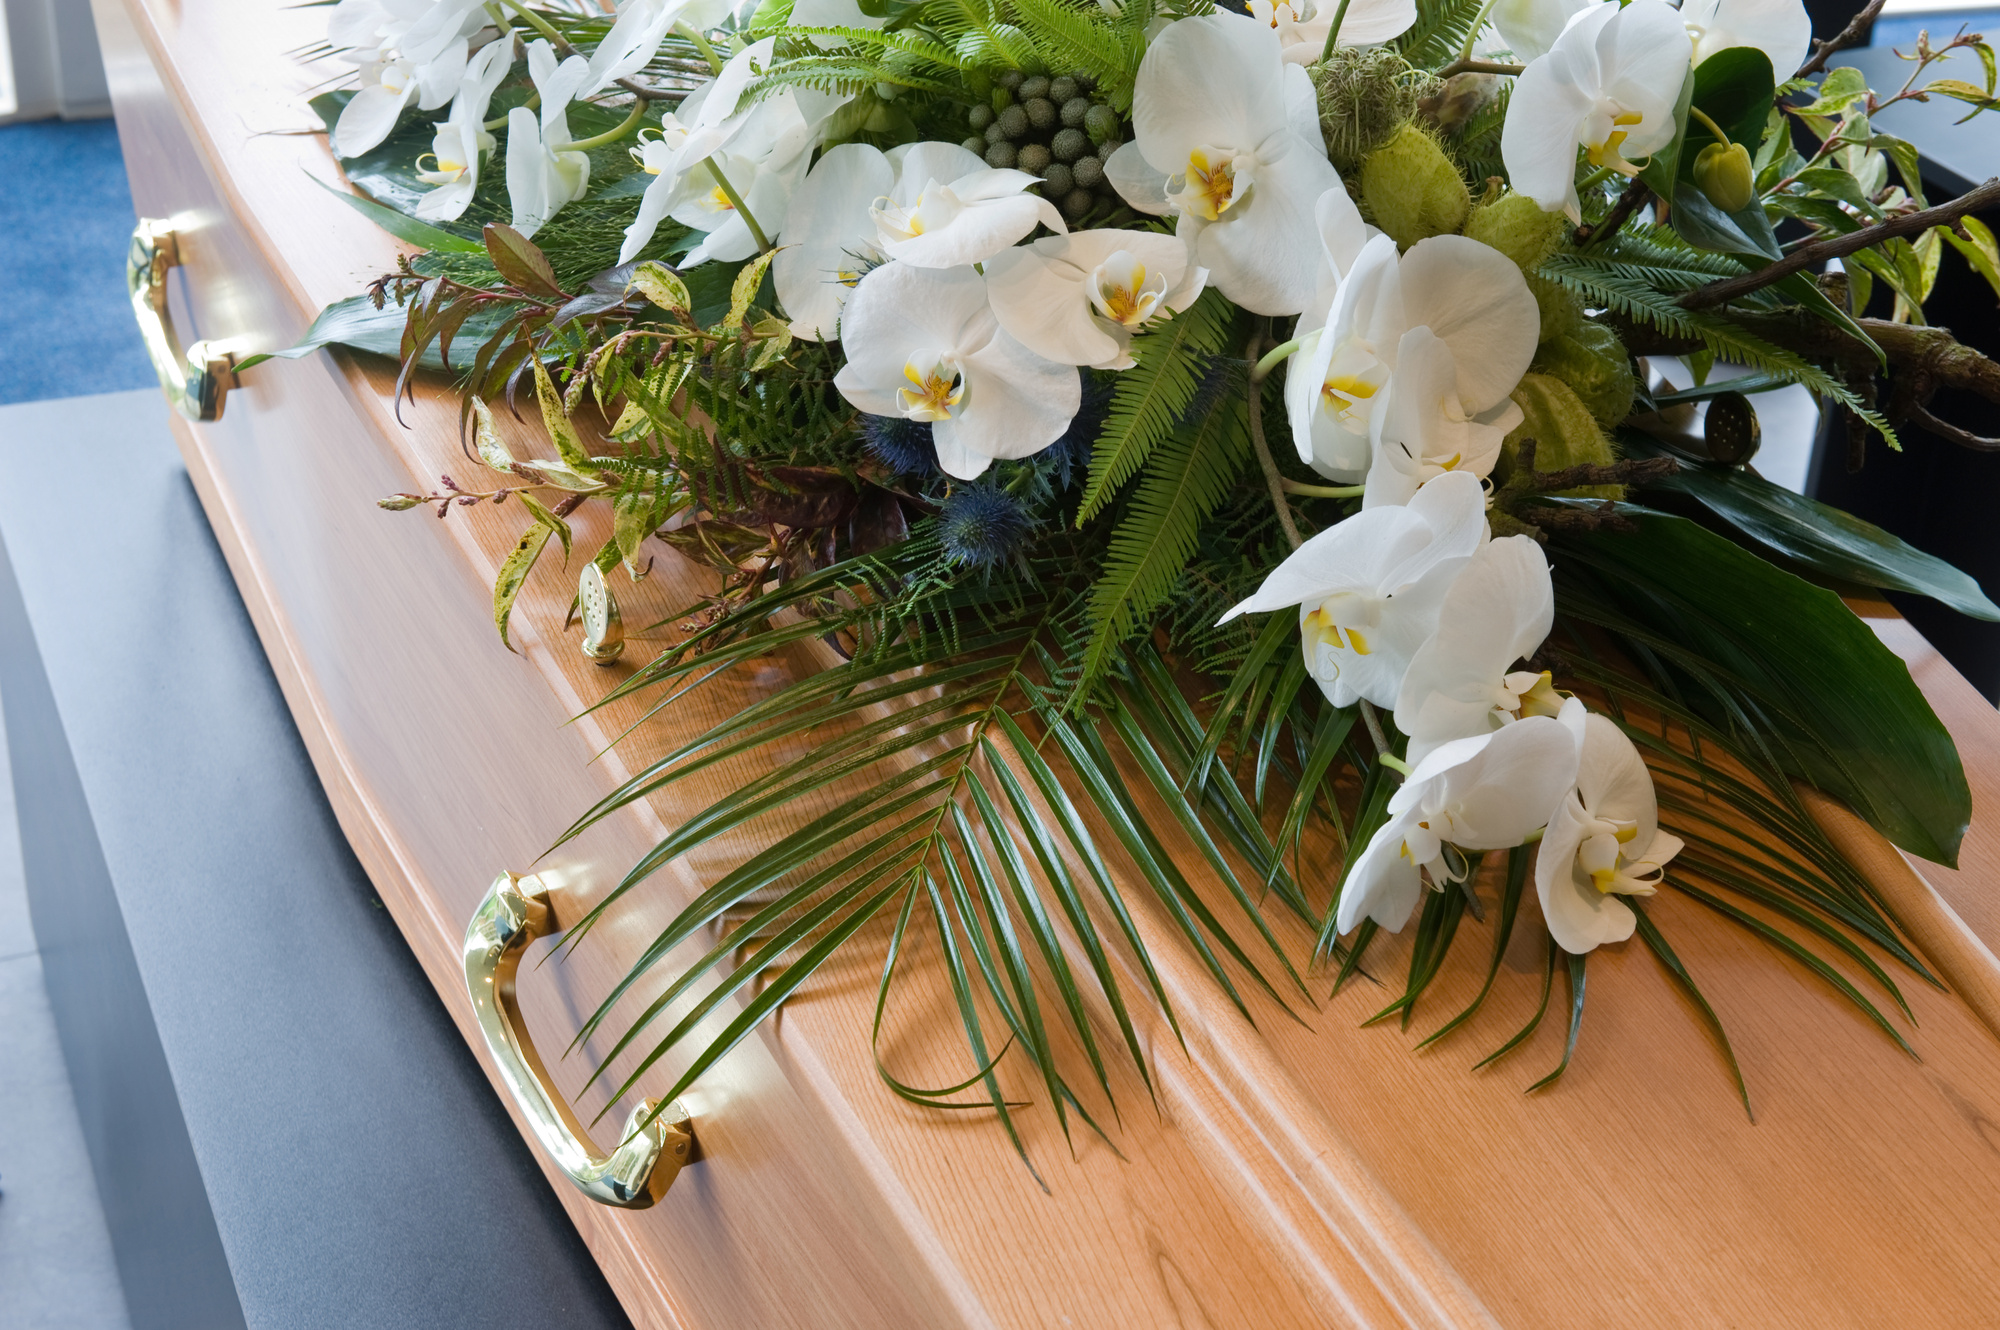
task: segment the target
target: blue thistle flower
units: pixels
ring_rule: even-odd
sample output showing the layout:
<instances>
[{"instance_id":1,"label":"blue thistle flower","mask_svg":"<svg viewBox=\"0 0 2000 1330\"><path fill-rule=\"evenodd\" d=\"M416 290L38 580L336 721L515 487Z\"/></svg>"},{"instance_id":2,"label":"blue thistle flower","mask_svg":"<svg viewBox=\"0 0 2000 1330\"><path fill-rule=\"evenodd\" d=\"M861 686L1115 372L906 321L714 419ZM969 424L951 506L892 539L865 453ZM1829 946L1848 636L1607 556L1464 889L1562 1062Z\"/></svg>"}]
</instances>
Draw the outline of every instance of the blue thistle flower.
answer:
<instances>
[{"instance_id":1,"label":"blue thistle flower","mask_svg":"<svg viewBox=\"0 0 2000 1330\"><path fill-rule=\"evenodd\" d=\"M955 562L982 568L995 566L1014 556L1026 543L1032 523L1022 503L1004 488L988 483L977 482L957 486L944 501L939 518L939 533L948 554Z\"/></svg>"},{"instance_id":2,"label":"blue thistle flower","mask_svg":"<svg viewBox=\"0 0 2000 1330\"><path fill-rule=\"evenodd\" d=\"M927 475L937 470L937 455L930 422L894 417L863 415L861 425L865 445L870 453L885 466L902 475Z\"/></svg>"}]
</instances>

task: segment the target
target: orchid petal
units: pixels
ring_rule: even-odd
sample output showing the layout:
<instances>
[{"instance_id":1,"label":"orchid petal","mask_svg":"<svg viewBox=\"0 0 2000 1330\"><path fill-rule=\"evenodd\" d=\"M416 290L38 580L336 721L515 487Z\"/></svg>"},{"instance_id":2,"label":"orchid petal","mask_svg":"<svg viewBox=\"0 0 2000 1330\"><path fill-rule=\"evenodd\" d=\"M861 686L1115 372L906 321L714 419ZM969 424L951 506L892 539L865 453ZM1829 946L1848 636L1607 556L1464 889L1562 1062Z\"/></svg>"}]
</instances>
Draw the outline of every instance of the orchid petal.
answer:
<instances>
[{"instance_id":1,"label":"orchid petal","mask_svg":"<svg viewBox=\"0 0 2000 1330\"><path fill-rule=\"evenodd\" d=\"M840 314L855 280L876 259L875 228L869 211L875 200L888 194L894 183L894 170L880 150L861 144L841 144L824 153L792 196L778 239L781 247L772 265L772 281L781 306L790 317L794 336L827 341L836 336Z\"/></svg>"},{"instance_id":2,"label":"orchid petal","mask_svg":"<svg viewBox=\"0 0 2000 1330\"><path fill-rule=\"evenodd\" d=\"M1399 728L1414 739L1440 740L1481 734L1491 728L1503 676L1515 661L1536 651L1553 625L1553 595L1545 555L1530 536L1514 536L1489 542L1473 555L1445 596L1437 633L1414 654L1396 700L1395 719Z\"/></svg>"},{"instance_id":3,"label":"orchid petal","mask_svg":"<svg viewBox=\"0 0 2000 1330\"><path fill-rule=\"evenodd\" d=\"M1131 121L1135 139L1151 167L1169 177L1185 171L1191 154L1204 147L1217 146L1243 151L1253 150L1273 132L1287 126L1287 111L1279 41L1272 29L1240 14L1221 12L1171 22L1148 46L1137 77Z\"/></svg>"},{"instance_id":4,"label":"orchid petal","mask_svg":"<svg viewBox=\"0 0 2000 1330\"><path fill-rule=\"evenodd\" d=\"M1405 317L1411 326L1425 325L1450 347L1457 369L1456 392L1468 411L1481 412L1509 395L1530 366L1539 338L1540 317L1536 303L1517 265L1499 250L1463 236L1446 235L1420 240L1401 260L1399 275Z\"/></svg>"},{"instance_id":5,"label":"orchid petal","mask_svg":"<svg viewBox=\"0 0 2000 1330\"><path fill-rule=\"evenodd\" d=\"M1172 211L1173 205L1167 195L1168 175L1151 166L1135 141L1120 146L1104 163L1105 175L1122 200L1136 210L1157 216Z\"/></svg>"},{"instance_id":6,"label":"orchid petal","mask_svg":"<svg viewBox=\"0 0 2000 1330\"><path fill-rule=\"evenodd\" d=\"M397 93L377 83L362 87L343 109L335 125L332 137L337 155L343 158L359 156L379 146L394 129L400 115L415 94L414 81Z\"/></svg>"}]
</instances>

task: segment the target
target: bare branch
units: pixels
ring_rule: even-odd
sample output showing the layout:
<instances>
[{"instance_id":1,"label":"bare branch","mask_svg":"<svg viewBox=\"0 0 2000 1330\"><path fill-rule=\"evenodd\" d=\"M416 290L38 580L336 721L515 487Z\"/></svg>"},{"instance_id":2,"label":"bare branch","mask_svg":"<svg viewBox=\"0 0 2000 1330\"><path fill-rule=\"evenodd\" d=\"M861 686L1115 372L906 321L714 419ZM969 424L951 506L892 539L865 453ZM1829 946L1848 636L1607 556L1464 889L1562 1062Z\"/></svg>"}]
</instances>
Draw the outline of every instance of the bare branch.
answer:
<instances>
[{"instance_id":1,"label":"bare branch","mask_svg":"<svg viewBox=\"0 0 2000 1330\"><path fill-rule=\"evenodd\" d=\"M1934 226L1950 223L1962 216L2000 204L2000 178L1992 179L1943 205L1899 216L1842 236L1824 238L1805 244L1784 258L1746 274L1713 282L1683 294L1677 302L1685 308L1700 309L1723 304L1833 258L1843 257L1889 239L1920 234Z\"/></svg>"},{"instance_id":2,"label":"bare branch","mask_svg":"<svg viewBox=\"0 0 2000 1330\"><path fill-rule=\"evenodd\" d=\"M1807 77L1823 69L1828 58L1837 51L1860 44L1875 19L1884 7L1885 0L1871 0L1843 30L1830 40L1815 43L1813 55L1793 74L1794 79Z\"/></svg>"}]
</instances>

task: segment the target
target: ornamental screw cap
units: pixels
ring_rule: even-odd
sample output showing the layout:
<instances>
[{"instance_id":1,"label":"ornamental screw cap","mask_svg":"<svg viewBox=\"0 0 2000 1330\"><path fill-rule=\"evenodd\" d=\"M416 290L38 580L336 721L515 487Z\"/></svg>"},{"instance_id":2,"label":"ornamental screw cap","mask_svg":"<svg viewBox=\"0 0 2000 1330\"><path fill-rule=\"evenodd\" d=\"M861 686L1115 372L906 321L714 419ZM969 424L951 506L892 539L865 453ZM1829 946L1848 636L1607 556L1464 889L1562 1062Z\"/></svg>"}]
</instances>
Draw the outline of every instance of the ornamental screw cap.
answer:
<instances>
[{"instance_id":1,"label":"ornamental screw cap","mask_svg":"<svg viewBox=\"0 0 2000 1330\"><path fill-rule=\"evenodd\" d=\"M578 602L584 633L581 649L586 658L601 666L612 664L623 653L624 635L620 611L595 561L585 564L579 579Z\"/></svg>"}]
</instances>

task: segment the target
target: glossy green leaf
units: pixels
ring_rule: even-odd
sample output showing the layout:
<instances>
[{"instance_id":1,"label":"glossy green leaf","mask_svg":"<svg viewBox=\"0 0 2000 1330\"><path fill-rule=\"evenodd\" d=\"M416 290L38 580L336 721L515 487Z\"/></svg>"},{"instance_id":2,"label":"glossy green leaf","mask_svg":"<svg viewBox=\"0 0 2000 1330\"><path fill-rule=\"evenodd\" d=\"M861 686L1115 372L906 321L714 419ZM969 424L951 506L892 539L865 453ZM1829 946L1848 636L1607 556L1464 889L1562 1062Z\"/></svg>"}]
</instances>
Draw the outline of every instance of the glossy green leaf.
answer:
<instances>
[{"instance_id":1,"label":"glossy green leaf","mask_svg":"<svg viewBox=\"0 0 2000 1330\"><path fill-rule=\"evenodd\" d=\"M389 301L378 311L368 296L362 294L334 303L321 312L295 346L246 358L236 366L239 372L271 359L298 359L332 344L393 359L398 359L406 324L406 308ZM456 340L460 347L477 345L495 333L520 307L513 304L498 302L467 317ZM431 342L418 360L421 369L464 368L467 363L463 358L448 368L436 342Z\"/></svg>"},{"instance_id":2,"label":"glossy green leaf","mask_svg":"<svg viewBox=\"0 0 2000 1330\"><path fill-rule=\"evenodd\" d=\"M2000 622L2000 610L1970 576L1942 560L1914 548L1896 536L1850 514L1784 488L1745 470L1684 463L1680 472L1650 484L1647 488L1686 495L1761 545L1829 577L1876 588L1926 596L1976 619ZM1632 455L1658 455L1659 447L1635 431L1623 431L1620 444Z\"/></svg>"},{"instance_id":3,"label":"glossy green leaf","mask_svg":"<svg viewBox=\"0 0 2000 1330\"><path fill-rule=\"evenodd\" d=\"M1761 729L1777 747L1773 757L1785 770L1848 803L1892 842L1925 858L1953 866L1970 817L1970 794L1956 747L1900 660L1830 591L1814 586L1691 521L1643 509L1626 508L1637 529L1627 532L1604 529L1566 533L1559 538L1558 579L1567 565L1587 570L1601 585L1615 587L1617 611L1627 622L1607 626L1639 632L1666 659L1681 655L1691 686L1702 687L1704 674L1732 686L1733 693L1710 693L1703 705L1716 710L1748 701L1761 712ZM1745 716L1735 715L1728 724L1743 730Z\"/></svg>"},{"instance_id":4,"label":"glossy green leaf","mask_svg":"<svg viewBox=\"0 0 2000 1330\"><path fill-rule=\"evenodd\" d=\"M1645 167L1641 169L1638 178L1651 187L1657 196L1670 199L1674 197L1676 183L1685 151L1684 142L1689 123L1688 110L1696 85L1695 71L1690 70L1683 83L1674 108L1675 136L1668 145L1652 155Z\"/></svg>"},{"instance_id":5,"label":"glossy green leaf","mask_svg":"<svg viewBox=\"0 0 2000 1330\"><path fill-rule=\"evenodd\" d=\"M1691 104L1716 121L1732 142L1742 143L1749 152L1756 153L1773 103L1774 79L1769 56L1754 46L1736 46L1713 53L1694 70ZM1678 166L1679 179L1692 181L1691 168L1700 150L1718 140L1696 117L1688 118L1686 138Z\"/></svg>"},{"instance_id":6,"label":"glossy green leaf","mask_svg":"<svg viewBox=\"0 0 2000 1330\"><path fill-rule=\"evenodd\" d=\"M343 190L312 177L319 184L330 193L397 238L425 250L475 254L485 252L479 243L444 230L358 194Z\"/></svg>"}]
</instances>

